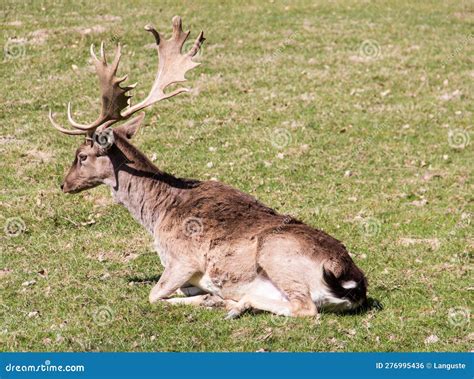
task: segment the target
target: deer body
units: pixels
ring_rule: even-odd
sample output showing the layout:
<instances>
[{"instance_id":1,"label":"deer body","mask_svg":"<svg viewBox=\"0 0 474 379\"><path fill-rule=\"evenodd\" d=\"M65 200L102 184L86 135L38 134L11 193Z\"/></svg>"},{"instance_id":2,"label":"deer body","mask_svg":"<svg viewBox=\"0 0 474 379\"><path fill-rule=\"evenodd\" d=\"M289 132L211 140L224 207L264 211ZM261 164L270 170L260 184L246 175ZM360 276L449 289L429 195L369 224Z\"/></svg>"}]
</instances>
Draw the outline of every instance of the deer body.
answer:
<instances>
[{"instance_id":1,"label":"deer body","mask_svg":"<svg viewBox=\"0 0 474 379\"><path fill-rule=\"evenodd\" d=\"M159 47L161 69L150 94L145 101L123 111L123 93L111 85L102 87L104 101L101 117L90 125L81 125L73 121L68 107L69 121L78 130L72 131L59 127L50 116L53 125L66 134L86 133L89 138L77 150L75 160L62 186L63 191L74 193L103 184L110 187L115 201L125 206L136 220L142 224L153 237L165 272L150 292L149 301L153 303L160 300L176 303L203 305L211 303L224 305L229 309L228 318L236 317L249 308L262 310L285 316L315 316L319 307L328 307L342 310L355 308L366 302L366 278L357 267L342 244L334 238L291 217L279 214L250 196L224 184L214 181L201 181L177 178L161 171L129 142L144 118L142 114L113 129L108 129L113 123L129 118L131 114L159 100L183 92L179 90L168 96L162 90L171 83L184 80L184 73L175 73L179 68L171 57L180 62L190 57L179 52L188 34L182 32L180 19L174 19L173 37L165 41L151 28ZM115 76L119 58L119 52L110 70L102 50L103 61L96 64L99 76L105 75L111 83L121 82ZM203 40L202 31L190 53L195 54ZM170 298L177 291L193 296ZM197 64L187 60L184 72ZM169 79L163 72L171 72ZM110 103L120 109L110 108Z\"/></svg>"},{"instance_id":2,"label":"deer body","mask_svg":"<svg viewBox=\"0 0 474 379\"><path fill-rule=\"evenodd\" d=\"M108 154L111 164L109 173L102 181L110 186L114 200L126 207L137 221L141 223L155 239L155 246L165 269L161 279L150 293L150 302L168 298L180 288L192 285L209 294L219 297L230 309L230 317L236 316L248 308L256 308L283 315L309 315L317 313L315 308L330 305L343 309L350 309L359 305L364 299L365 293L353 300L337 298L323 278L323 267L340 277L341 287L352 281L365 289L365 280L339 241L290 217L279 214L259 202L254 198L222 183L211 181L204 182L176 178L159 170L123 136L117 128L114 139L115 144ZM197 304L208 300L207 296L197 295L191 300ZM186 298L173 298L171 302L191 302Z\"/></svg>"}]
</instances>

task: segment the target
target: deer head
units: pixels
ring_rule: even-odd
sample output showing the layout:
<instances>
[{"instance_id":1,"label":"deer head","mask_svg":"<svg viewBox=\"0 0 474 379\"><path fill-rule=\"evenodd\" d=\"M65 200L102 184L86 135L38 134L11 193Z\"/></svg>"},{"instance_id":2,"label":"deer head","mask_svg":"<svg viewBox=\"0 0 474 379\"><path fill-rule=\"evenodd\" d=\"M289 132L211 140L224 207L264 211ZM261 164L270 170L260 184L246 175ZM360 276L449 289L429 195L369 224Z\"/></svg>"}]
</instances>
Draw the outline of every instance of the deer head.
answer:
<instances>
[{"instance_id":1,"label":"deer head","mask_svg":"<svg viewBox=\"0 0 474 379\"><path fill-rule=\"evenodd\" d=\"M160 101L188 91L188 88L180 88L165 94L165 88L175 83L186 81L185 76L186 72L200 64L191 59L196 55L205 39L202 30L188 52L182 53L182 48L190 33L182 31L182 22L180 17L176 16L172 19L173 31L171 38L166 40L150 25L145 26L145 30L151 32L155 39L159 60L157 72L155 79L149 94L144 100L134 105L130 104L131 95L128 93L137 85L120 86L127 79L127 75L120 77L116 76L121 55L121 48L118 44L113 62L108 65L102 42L100 49L100 59L95 55L93 44L91 48L91 55L97 72L102 103L101 112L97 119L89 124L82 124L75 121L72 116L71 106L68 102L67 113L68 120L73 129L67 129L59 125L54 119L50 109L49 118L53 126L64 134L85 136L85 140L76 151L75 158L60 189L67 193L74 193L89 189L104 183L114 175L114 155L118 154L117 144L124 143L133 137L145 117L143 112L134 118L130 116ZM126 122L112 129L112 125L122 121Z\"/></svg>"}]
</instances>

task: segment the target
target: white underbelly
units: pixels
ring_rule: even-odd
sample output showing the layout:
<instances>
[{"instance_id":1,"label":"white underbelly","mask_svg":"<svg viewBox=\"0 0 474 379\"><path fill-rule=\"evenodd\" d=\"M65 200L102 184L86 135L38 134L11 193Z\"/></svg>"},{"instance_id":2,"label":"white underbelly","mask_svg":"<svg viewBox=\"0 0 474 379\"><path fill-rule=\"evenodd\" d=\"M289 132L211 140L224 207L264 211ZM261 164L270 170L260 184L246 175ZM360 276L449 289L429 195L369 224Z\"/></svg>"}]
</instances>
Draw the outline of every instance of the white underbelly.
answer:
<instances>
[{"instance_id":1,"label":"white underbelly","mask_svg":"<svg viewBox=\"0 0 474 379\"><path fill-rule=\"evenodd\" d=\"M253 282L242 285L237 291L233 288L232 293L238 292L238 298L241 298L246 295L252 295L268 299L282 301L286 301L288 300L283 292L278 289L269 279L258 276ZM189 283L209 293L223 297L222 292L222 288L212 281L208 274L196 274L190 279Z\"/></svg>"},{"instance_id":2,"label":"white underbelly","mask_svg":"<svg viewBox=\"0 0 474 379\"><path fill-rule=\"evenodd\" d=\"M266 278L261 276L257 276L257 278L252 282L242 287L242 295L249 294L258 297L279 301L288 301L286 295L277 287L276 287L272 281Z\"/></svg>"}]
</instances>

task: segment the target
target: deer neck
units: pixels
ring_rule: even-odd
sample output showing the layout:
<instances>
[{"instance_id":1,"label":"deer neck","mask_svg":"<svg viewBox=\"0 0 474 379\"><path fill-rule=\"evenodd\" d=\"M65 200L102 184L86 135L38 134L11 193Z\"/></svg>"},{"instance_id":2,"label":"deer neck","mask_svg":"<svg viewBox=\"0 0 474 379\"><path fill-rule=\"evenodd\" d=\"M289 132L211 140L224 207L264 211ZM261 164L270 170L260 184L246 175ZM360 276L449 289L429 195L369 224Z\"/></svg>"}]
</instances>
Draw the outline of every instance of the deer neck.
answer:
<instances>
[{"instance_id":1,"label":"deer neck","mask_svg":"<svg viewBox=\"0 0 474 379\"><path fill-rule=\"evenodd\" d=\"M115 201L125 206L136 220L141 224L153 235L159 222L166 216L172 205L176 205L182 195L181 193L187 186L185 181L161 171L147 159L145 155L126 141L116 141L109 154L113 168L113 174L105 182L111 189Z\"/></svg>"}]
</instances>

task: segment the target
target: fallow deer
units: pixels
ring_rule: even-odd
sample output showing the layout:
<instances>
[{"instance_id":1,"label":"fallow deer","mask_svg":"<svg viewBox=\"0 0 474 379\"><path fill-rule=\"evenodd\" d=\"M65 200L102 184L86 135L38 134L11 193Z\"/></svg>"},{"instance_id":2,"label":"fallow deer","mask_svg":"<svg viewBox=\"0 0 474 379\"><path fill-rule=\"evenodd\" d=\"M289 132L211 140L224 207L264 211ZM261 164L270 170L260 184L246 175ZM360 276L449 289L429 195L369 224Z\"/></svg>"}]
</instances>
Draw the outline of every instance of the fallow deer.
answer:
<instances>
[{"instance_id":1,"label":"fallow deer","mask_svg":"<svg viewBox=\"0 0 474 379\"><path fill-rule=\"evenodd\" d=\"M151 26L144 27L155 37L159 61L157 74L150 92L144 100L134 105L129 104L131 86L120 87L127 77L116 77L121 53L119 44L112 64L107 63L102 42L100 59L96 56L91 45L91 54L98 74L102 104L101 113L95 121L87 125L74 121L69 102L67 116L74 129L64 128L57 124L50 110L49 118L55 128L68 135L85 135L85 140L76 151L74 161L61 187L64 193L76 193L104 184L109 187L115 200L126 207L137 221L143 225L153 237L164 270L158 282L150 291L149 302L154 303L160 300L172 303L200 305L216 301L228 308L227 318L239 317L246 309L262 310L285 316L313 316L323 307L341 310L355 309L366 302L367 281L363 273L354 263L343 244L334 238L291 217L282 215L261 203L251 196L220 182L182 179L161 171L130 142L144 118L143 112L132 119L131 116L155 103L189 90L182 87L166 94L165 89L172 84L185 81L186 72L200 64L192 60L205 40L202 31L188 52L182 52L183 45L190 33L182 30L181 18L175 16L173 20L173 31L171 39L165 39ZM189 297L170 297L180 291ZM111 126L120 121L127 121L112 130Z\"/></svg>"}]
</instances>

